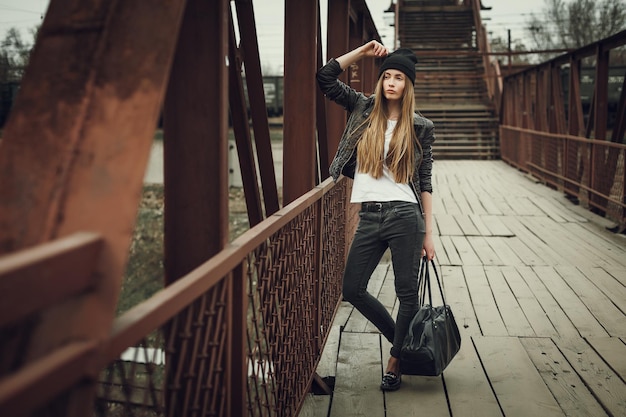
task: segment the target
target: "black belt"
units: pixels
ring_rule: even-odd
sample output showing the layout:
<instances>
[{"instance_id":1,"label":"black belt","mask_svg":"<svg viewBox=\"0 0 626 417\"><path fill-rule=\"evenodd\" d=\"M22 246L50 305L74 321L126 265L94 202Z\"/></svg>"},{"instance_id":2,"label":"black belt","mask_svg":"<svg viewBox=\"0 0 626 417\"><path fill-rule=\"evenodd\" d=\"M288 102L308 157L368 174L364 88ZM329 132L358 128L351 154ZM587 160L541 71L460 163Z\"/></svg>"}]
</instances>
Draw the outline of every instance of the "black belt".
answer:
<instances>
[{"instance_id":1,"label":"black belt","mask_svg":"<svg viewBox=\"0 0 626 417\"><path fill-rule=\"evenodd\" d=\"M406 204L409 202L403 201L389 201L387 202L363 202L361 205L361 211L370 212L380 212L384 210L398 205Z\"/></svg>"}]
</instances>

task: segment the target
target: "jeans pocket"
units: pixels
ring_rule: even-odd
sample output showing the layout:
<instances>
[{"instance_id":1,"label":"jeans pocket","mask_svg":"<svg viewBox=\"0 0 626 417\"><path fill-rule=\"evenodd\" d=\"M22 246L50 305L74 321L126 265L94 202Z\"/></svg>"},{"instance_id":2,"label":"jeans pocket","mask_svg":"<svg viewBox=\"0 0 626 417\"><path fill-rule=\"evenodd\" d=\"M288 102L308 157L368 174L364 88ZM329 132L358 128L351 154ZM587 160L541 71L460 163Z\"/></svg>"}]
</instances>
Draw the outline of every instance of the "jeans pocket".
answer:
<instances>
[{"instance_id":1,"label":"jeans pocket","mask_svg":"<svg viewBox=\"0 0 626 417\"><path fill-rule=\"evenodd\" d=\"M418 208L418 204L408 203L393 207L392 211L395 216L399 218L407 219L416 217L419 211Z\"/></svg>"}]
</instances>

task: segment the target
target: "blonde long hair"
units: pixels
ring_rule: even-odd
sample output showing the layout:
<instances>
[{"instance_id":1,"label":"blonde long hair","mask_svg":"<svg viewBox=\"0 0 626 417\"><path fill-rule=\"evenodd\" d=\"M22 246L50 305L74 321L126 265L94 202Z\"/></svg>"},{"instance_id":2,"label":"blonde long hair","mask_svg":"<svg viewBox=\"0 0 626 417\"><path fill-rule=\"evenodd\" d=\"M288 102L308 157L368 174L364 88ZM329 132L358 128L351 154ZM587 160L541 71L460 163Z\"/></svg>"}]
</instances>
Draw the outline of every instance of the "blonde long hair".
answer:
<instances>
[{"instance_id":1,"label":"blonde long hair","mask_svg":"<svg viewBox=\"0 0 626 417\"><path fill-rule=\"evenodd\" d=\"M414 85L406 78L402 101L401 113L393 132L387 156L384 161L397 183L408 183L412 176L415 162L415 146L419 147L421 155L421 146L416 137L413 120L415 110ZM357 146L357 156L359 172L368 173L375 178L380 178L383 174L384 139L387 126L387 100L384 96L383 89L383 74L376 83L374 106L372 112L358 129L362 126L366 126Z\"/></svg>"}]
</instances>

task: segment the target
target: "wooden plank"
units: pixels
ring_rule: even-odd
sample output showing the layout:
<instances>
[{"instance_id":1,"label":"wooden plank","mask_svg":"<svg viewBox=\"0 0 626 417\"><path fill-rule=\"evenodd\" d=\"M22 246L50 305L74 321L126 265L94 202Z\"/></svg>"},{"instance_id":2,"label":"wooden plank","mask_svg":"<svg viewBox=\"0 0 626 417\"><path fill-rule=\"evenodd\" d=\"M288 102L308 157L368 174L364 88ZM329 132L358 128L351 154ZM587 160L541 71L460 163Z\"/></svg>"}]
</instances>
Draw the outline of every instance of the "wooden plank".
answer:
<instances>
[{"instance_id":1,"label":"wooden plank","mask_svg":"<svg viewBox=\"0 0 626 417\"><path fill-rule=\"evenodd\" d=\"M449 417L449 412L445 389L441 377L430 377L402 375L402 384L399 390L392 392L385 392L386 417L420 417L426 415L434 417ZM382 361L383 371L386 366L390 355L391 344L382 338Z\"/></svg>"},{"instance_id":2,"label":"wooden plank","mask_svg":"<svg viewBox=\"0 0 626 417\"><path fill-rule=\"evenodd\" d=\"M487 238L480 236L468 236L467 239L470 245L471 246L483 265L503 265L503 262L495 252L492 247L488 242Z\"/></svg>"},{"instance_id":3,"label":"wooden plank","mask_svg":"<svg viewBox=\"0 0 626 417\"><path fill-rule=\"evenodd\" d=\"M441 377L430 377L410 376L406 375L402 377L402 387L398 391L385 393L387 417L405 417L413 416L417 417L422 416L426 413L430 416L435 417L448 417L449 413L445 390L442 381Z\"/></svg>"},{"instance_id":4,"label":"wooden plank","mask_svg":"<svg viewBox=\"0 0 626 417\"><path fill-rule=\"evenodd\" d=\"M456 222L462 230L464 236L477 236L481 235L478 229L468 215L456 215L455 218Z\"/></svg>"},{"instance_id":5,"label":"wooden plank","mask_svg":"<svg viewBox=\"0 0 626 417\"><path fill-rule=\"evenodd\" d=\"M583 229L582 234L586 232L590 233L593 236L604 241L603 245L609 245L610 251L616 251L614 257L621 260L619 263L623 265L624 261L620 254L626 254L626 245L624 245L624 235L607 232L607 228L615 227L615 225L603 227L602 224L605 219L596 215L593 215L592 220L588 222L575 223L577 227Z\"/></svg>"},{"instance_id":6,"label":"wooden plank","mask_svg":"<svg viewBox=\"0 0 626 417\"><path fill-rule=\"evenodd\" d=\"M485 225L490 231L492 235L506 237L515 236L514 232L509 229L502 220L504 216L497 216L489 215L487 216L481 216L481 219Z\"/></svg>"},{"instance_id":7,"label":"wooden plank","mask_svg":"<svg viewBox=\"0 0 626 417\"><path fill-rule=\"evenodd\" d=\"M297 416L300 417L327 417L329 412L331 400L332 397L329 395L320 395L308 394L305 398L304 403L300 411Z\"/></svg>"},{"instance_id":8,"label":"wooden plank","mask_svg":"<svg viewBox=\"0 0 626 417\"><path fill-rule=\"evenodd\" d=\"M477 266L464 266L463 271L467 282L472 284L468 287L478 322L483 335L496 336L501 336L508 335L505 325L501 317L486 276L483 267Z\"/></svg>"},{"instance_id":9,"label":"wooden plank","mask_svg":"<svg viewBox=\"0 0 626 417\"><path fill-rule=\"evenodd\" d=\"M481 259L478 256L473 249L471 245L465 237L461 236L452 236L451 240L456 248L458 253L461 258L463 265L481 265L482 263Z\"/></svg>"},{"instance_id":10,"label":"wooden plank","mask_svg":"<svg viewBox=\"0 0 626 417\"><path fill-rule=\"evenodd\" d=\"M462 230L456 221L456 217L451 214L438 214L434 216L435 223L436 222L440 232L440 235L455 236L462 236L463 232Z\"/></svg>"},{"instance_id":11,"label":"wooden plank","mask_svg":"<svg viewBox=\"0 0 626 417\"><path fill-rule=\"evenodd\" d=\"M547 318L555 329L558 335L574 337L579 335L578 331L571 321L567 316L557 301L552 295L548 289L532 268L528 267L516 267L516 269L524 280L529 289L532 291L533 295L545 313Z\"/></svg>"},{"instance_id":12,"label":"wooden plank","mask_svg":"<svg viewBox=\"0 0 626 417\"><path fill-rule=\"evenodd\" d=\"M534 253L541 257L543 266L544 265L567 264L567 261L550 246L545 243L541 237L541 229L537 232L528 228L525 221L523 224L519 219L513 216L504 216L502 219L514 234L522 240L526 246L532 248ZM539 236L535 233L540 233Z\"/></svg>"},{"instance_id":13,"label":"wooden plank","mask_svg":"<svg viewBox=\"0 0 626 417\"><path fill-rule=\"evenodd\" d=\"M626 314L626 287L613 276L601 268L593 268L579 267L578 269L614 304L623 314Z\"/></svg>"},{"instance_id":14,"label":"wooden plank","mask_svg":"<svg viewBox=\"0 0 626 417\"><path fill-rule=\"evenodd\" d=\"M548 417L565 415L556 401L544 383L543 380L518 339L514 337L484 337L474 336L472 338L485 369L487 375L505 415L518 416L535 416Z\"/></svg>"},{"instance_id":15,"label":"wooden plank","mask_svg":"<svg viewBox=\"0 0 626 417\"><path fill-rule=\"evenodd\" d=\"M553 342L549 339L541 338L522 338L521 342L544 381L561 408L568 417L606 416L605 412Z\"/></svg>"},{"instance_id":16,"label":"wooden plank","mask_svg":"<svg viewBox=\"0 0 626 417\"><path fill-rule=\"evenodd\" d=\"M329 417L341 417L360 416L385 417L385 407L383 395L380 389L380 384L382 375L381 358L381 347L380 334L363 334L342 332L333 399Z\"/></svg>"},{"instance_id":17,"label":"wooden plank","mask_svg":"<svg viewBox=\"0 0 626 417\"><path fill-rule=\"evenodd\" d=\"M536 298L531 289L520 274L518 270L511 266L502 268L500 270L514 295L525 316L536 335L545 337L558 335L558 332L550 321L548 316Z\"/></svg>"},{"instance_id":18,"label":"wooden plank","mask_svg":"<svg viewBox=\"0 0 626 417\"><path fill-rule=\"evenodd\" d=\"M517 236L507 238L501 238L504 243L521 261L522 264L531 266L536 265L548 265L548 262L534 251L532 247L530 247L526 244L524 240Z\"/></svg>"},{"instance_id":19,"label":"wooden plank","mask_svg":"<svg viewBox=\"0 0 626 417\"><path fill-rule=\"evenodd\" d=\"M462 214L463 212L459 207L454 197L450 195L447 196L443 195L440 197L445 208L445 212L450 215L457 214Z\"/></svg>"},{"instance_id":20,"label":"wooden plank","mask_svg":"<svg viewBox=\"0 0 626 417\"><path fill-rule=\"evenodd\" d=\"M485 273L490 287L497 304L499 313L505 325L508 334L516 336L534 336L535 332L526 317L515 296L512 292L499 267L485 267Z\"/></svg>"},{"instance_id":21,"label":"wooden plank","mask_svg":"<svg viewBox=\"0 0 626 417\"><path fill-rule=\"evenodd\" d=\"M458 178L455 184L450 190L451 195L455 202L458 208L458 212L454 212L454 213L450 211L451 214L460 215L465 215L468 213L472 213L472 209L465 198L463 191L467 187L459 182ZM460 175L463 176L463 174Z\"/></svg>"},{"instance_id":22,"label":"wooden plank","mask_svg":"<svg viewBox=\"0 0 626 417\"><path fill-rule=\"evenodd\" d=\"M490 383L483 369L471 339L469 332L461 329L462 339L461 348L451 363L444 372L444 379L452 415L457 416L472 417L503 416L496 398L491 388Z\"/></svg>"},{"instance_id":23,"label":"wooden plank","mask_svg":"<svg viewBox=\"0 0 626 417\"><path fill-rule=\"evenodd\" d=\"M523 196L517 195L508 195L508 192L505 196L505 200L507 201L509 205L512 209L512 213L518 216L541 216L544 214L532 201L528 196L528 193L524 193L527 194Z\"/></svg>"},{"instance_id":24,"label":"wooden plank","mask_svg":"<svg viewBox=\"0 0 626 417\"><path fill-rule=\"evenodd\" d=\"M619 375L622 380L626 381L626 344L620 338L613 337L609 338L588 338L587 341L609 366L615 372Z\"/></svg>"},{"instance_id":25,"label":"wooden plank","mask_svg":"<svg viewBox=\"0 0 626 417\"><path fill-rule=\"evenodd\" d=\"M550 219L545 217L530 217L525 219L525 224L528 229L532 231L534 235L541 239L547 246L553 249L563 260L557 263L561 264L572 265L570 264L583 265L591 261L583 250L580 249L581 241L571 242L571 237L565 231L563 227ZM563 243L568 241L568 245Z\"/></svg>"},{"instance_id":26,"label":"wooden plank","mask_svg":"<svg viewBox=\"0 0 626 417\"><path fill-rule=\"evenodd\" d=\"M609 267L611 268L602 268L604 269L613 277L617 280L623 285L626 286L626 269L619 268L613 267Z\"/></svg>"},{"instance_id":27,"label":"wooden plank","mask_svg":"<svg viewBox=\"0 0 626 417\"><path fill-rule=\"evenodd\" d=\"M602 326L611 336L621 336L626 334L626 315L616 307L605 294L600 291L591 281L576 268L567 266L557 266L556 269L559 274L567 284L576 294Z\"/></svg>"},{"instance_id":28,"label":"wooden plank","mask_svg":"<svg viewBox=\"0 0 626 417\"><path fill-rule=\"evenodd\" d=\"M444 282L446 301L452 310L460 330L463 329L461 333L471 335L476 334L480 335L480 328L478 324L468 289L468 284L465 279L462 268L457 266L443 266L440 271L445 278Z\"/></svg>"},{"instance_id":29,"label":"wooden plank","mask_svg":"<svg viewBox=\"0 0 626 417\"><path fill-rule=\"evenodd\" d=\"M318 364L316 372L323 377L336 375L337 360L339 351L339 343L342 329L354 309L348 302L342 302L335 316L325 345Z\"/></svg>"},{"instance_id":30,"label":"wooden plank","mask_svg":"<svg viewBox=\"0 0 626 417\"><path fill-rule=\"evenodd\" d=\"M573 219L567 216L567 214L560 210L552 204L551 204L549 199L540 196L534 195L533 199L535 206L539 208L541 212L552 220L558 223L564 223L573 221Z\"/></svg>"},{"instance_id":31,"label":"wooden plank","mask_svg":"<svg viewBox=\"0 0 626 417\"><path fill-rule=\"evenodd\" d=\"M567 232L572 235L577 237L581 244L585 244L584 249L593 257L602 259L604 262L601 266L611 266L618 265L626 270L626 252L623 240L617 242L606 236L611 234L605 230L596 232L592 232L587 228L580 224L572 224L567 226Z\"/></svg>"},{"instance_id":32,"label":"wooden plank","mask_svg":"<svg viewBox=\"0 0 626 417\"><path fill-rule=\"evenodd\" d=\"M496 236L491 237L485 237L485 240L489 245L495 254L499 259L501 265L524 265L524 262L521 257L516 254L507 243L509 241L516 238L508 238Z\"/></svg>"},{"instance_id":33,"label":"wooden plank","mask_svg":"<svg viewBox=\"0 0 626 417\"><path fill-rule=\"evenodd\" d=\"M572 265L600 265L606 264L603 258L593 255L588 243L585 239L574 236L561 224L559 224L548 218L544 217L534 217L526 219L526 225L549 246L555 250L565 261L563 264Z\"/></svg>"},{"instance_id":34,"label":"wooden plank","mask_svg":"<svg viewBox=\"0 0 626 417\"><path fill-rule=\"evenodd\" d=\"M462 191L471 209L470 215L476 216L480 215L489 214L483 205L483 202L476 192L471 186L471 184L467 184Z\"/></svg>"},{"instance_id":35,"label":"wooden plank","mask_svg":"<svg viewBox=\"0 0 626 417\"><path fill-rule=\"evenodd\" d=\"M594 222L598 220L603 223L606 227L613 223L609 220L592 212L578 204L574 204L567 196L566 194L558 192L554 192L554 190L546 189L549 193L548 196L551 202L564 213L565 213L566 217L571 218L570 222L577 223L588 223L592 218Z\"/></svg>"},{"instance_id":36,"label":"wooden plank","mask_svg":"<svg viewBox=\"0 0 626 417\"><path fill-rule=\"evenodd\" d=\"M435 253L436 258L440 264L446 265L450 265L451 263L449 259L446 251L443 245L441 238L438 234L434 234L433 239L434 240L436 255ZM432 222L435 223L436 225L436 222Z\"/></svg>"},{"instance_id":37,"label":"wooden plank","mask_svg":"<svg viewBox=\"0 0 626 417\"><path fill-rule=\"evenodd\" d=\"M437 237L441 234L439 228L437 221L432 221L432 230L433 236ZM433 220L436 216L436 214L433 214Z\"/></svg>"},{"instance_id":38,"label":"wooden plank","mask_svg":"<svg viewBox=\"0 0 626 417\"><path fill-rule=\"evenodd\" d=\"M492 197L491 201L495 206L497 210L502 214L498 215L491 215L494 217L498 216L497 217L509 215L513 214L514 212L512 208L508 203L503 197L494 198ZM505 190L504 192L509 192Z\"/></svg>"},{"instance_id":39,"label":"wooden plank","mask_svg":"<svg viewBox=\"0 0 626 417\"><path fill-rule=\"evenodd\" d=\"M574 325L581 336L586 337L606 337L610 335L607 332L587 308L578 296L567 284L554 268L550 267L532 267L536 274Z\"/></svg>"},{"instance_id":40,"label":"wooden plank","mask_svg":"<svg viewBox=\"0 0 626 417\"><path fill-rule=\"evenodd\" d=\"M487 187L484 182L480 185L474 185L477 190L481 196L481 203L485 210L485 215L500 216L511 211L508 210L504 211L502 209L502 204L498 204L497 201L502 201L502 198L500 196L495 199L489 194L485 191ZM479 216L482 217L482 215Z\"/></svg>"},{"instance_id":41,"label":"wooden plank","mask_svg":"<svg viewBox=\"0 0 626 417\"><path fill-rule=\"evenodd\" d=\"M442 242L442 247L448 259L448 265L462 265L461 257L457 251L456 247L453 243L450 236L440 236L441 244Z\"/></svg>"},{"instance_id":42,"label":"wooden plank","mask_svg":"<svg viewBox=\"0 0 626 417\"><path fill-rule=\"evenodd\" d=\"M590 345L580 338L572 339L555 339L554 341L557 346L594 396L602 405L605 410L612 416L622 416L626 415L626 384L615 373L601 358Z\"/></svg>"},{"instance_id":43,"label":"wooden plank","mask_svg":"<svg viewBox=\"0 0 626 417\"><path fill-rule=\"evenodd\" d=\"M484 223L481 215L475 214L469 214L468 216L478 231L479 234L483 236L491 236L493 235L491 231ZM482 214L486 216L487 213Z\"/></svg>"}]
</instances>

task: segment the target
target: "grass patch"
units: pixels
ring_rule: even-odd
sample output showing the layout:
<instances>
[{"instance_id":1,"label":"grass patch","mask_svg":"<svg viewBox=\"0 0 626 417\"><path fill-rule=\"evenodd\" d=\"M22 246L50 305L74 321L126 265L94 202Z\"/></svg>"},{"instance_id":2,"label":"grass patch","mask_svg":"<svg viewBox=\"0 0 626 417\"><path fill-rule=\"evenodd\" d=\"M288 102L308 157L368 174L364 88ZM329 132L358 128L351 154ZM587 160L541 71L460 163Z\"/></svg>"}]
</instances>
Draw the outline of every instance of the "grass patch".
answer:
<instances>
[{"instance_id":1,"label":"grass patch","mask_svg":"<svg viewBox=\"0 0 626 417\"><path fill-rule=\"evenodd\" d=\"M164 247L164 188L162 184L145 184L142 197L138 210L135 227L129 253L129 257L116 312L119 315L152 296L164 286L164 265L163 261ZM230 188L229 193L229 237L231 241L249 229L244 193L241 188Z\"/></svg>"}]
</instances>

